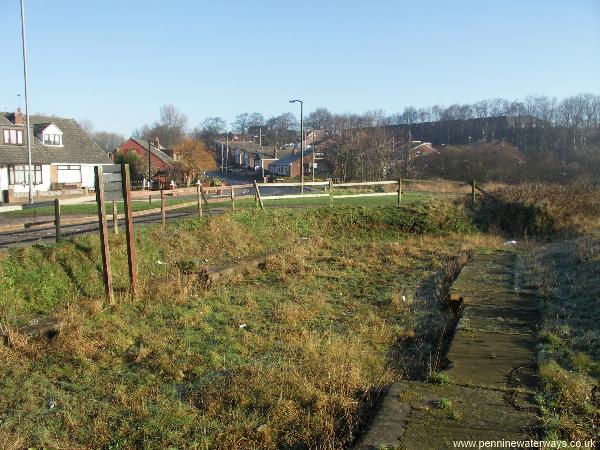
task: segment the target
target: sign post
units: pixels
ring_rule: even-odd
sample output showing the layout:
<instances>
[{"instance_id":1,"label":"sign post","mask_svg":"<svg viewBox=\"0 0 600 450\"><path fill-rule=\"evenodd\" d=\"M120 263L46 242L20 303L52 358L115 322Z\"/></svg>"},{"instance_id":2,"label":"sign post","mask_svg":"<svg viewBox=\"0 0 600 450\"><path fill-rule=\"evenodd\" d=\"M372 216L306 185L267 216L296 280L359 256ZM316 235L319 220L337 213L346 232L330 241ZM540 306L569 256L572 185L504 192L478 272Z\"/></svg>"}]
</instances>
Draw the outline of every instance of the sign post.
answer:
<instances>
[{"instance_id":1,"label":"sign post","mask_svg":"<svg viewBox=\"0 0 600 450\"><path fill-rule=\"evenodd\" d=\"M103 277L107 299L111 304L114 300L114 298L110 258L108 243L108 232L105 206L104 175L102 166L94 166L95 178L95 184L96 198L98 209L98 214L100 237L100 242L102 258L103 272Z\"/></svg>"},{"instance_id":2,"label":"sign post","mask_svg":"<svg viewBox=\"0 0 600 450\"><path fill-rule=\"evenodd\" d=\"M115 202L119 200L124 200L126 238L128 258L128 264L131 290L135 295L137 291L137 266L133 233L133 218L132 214L129 164L123 165L114 165L98 166L94 167L95 177L96 198L98 207L98 212L104 283L107 297L110 302L114 302L114 297L110 256L108 241L108 233L106 209L106 201Z\"/></svg>"},{"instance_id":3,"label":"sign post","mask_svg":"<svg viewBox=\"0 0 600 450\"><path fill-rule=\"evenodd\" d=\"M122 194L124 202L126 233L127 248L128 252L128 264L131 289L134 295L137 294L137 262L134 241L133 221L131 197L130 169L128 164L121 165L122 187Z\"/></svg>"}]
</instances>

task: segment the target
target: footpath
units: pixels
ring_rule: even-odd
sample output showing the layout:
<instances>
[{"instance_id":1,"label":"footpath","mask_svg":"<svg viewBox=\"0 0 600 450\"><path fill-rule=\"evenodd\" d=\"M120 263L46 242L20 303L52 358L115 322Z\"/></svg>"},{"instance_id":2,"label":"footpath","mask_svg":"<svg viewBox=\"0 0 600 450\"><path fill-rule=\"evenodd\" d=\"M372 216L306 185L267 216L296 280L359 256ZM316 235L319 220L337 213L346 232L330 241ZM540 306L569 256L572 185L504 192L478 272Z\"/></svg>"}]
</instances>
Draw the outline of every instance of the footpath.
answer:
<instances>
[{"instance_id":1,"label":"footpath","mask_svg":"<svg viewBox=\"0 0 600 450\"><path fill-rule=\"evenodd\" d=\"M356 445L354 449L441 449L458 448L458 441L519 441L535 437L535 430L539 423L533 398L536 382L534 361L536 340L535 333L539 317L538 304L535 298L517 293L515 282L515 254L507 251L475 255L463 269L451 289L451 299L463 302L463 313L447 354L447 368L436 377L438 383L429 383L405 381L393 384L373 420L368 431Z\"/></svg>"}]
</instances>

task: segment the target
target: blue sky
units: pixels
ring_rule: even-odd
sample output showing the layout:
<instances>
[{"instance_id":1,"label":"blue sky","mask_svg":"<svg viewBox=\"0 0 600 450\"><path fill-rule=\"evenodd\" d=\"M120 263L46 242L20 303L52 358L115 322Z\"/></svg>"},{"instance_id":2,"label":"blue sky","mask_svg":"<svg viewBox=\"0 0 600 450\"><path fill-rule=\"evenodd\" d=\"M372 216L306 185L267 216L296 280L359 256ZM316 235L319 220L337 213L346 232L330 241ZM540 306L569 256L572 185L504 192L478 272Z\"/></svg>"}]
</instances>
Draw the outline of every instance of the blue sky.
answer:
<instances>
[{"instance_id":1,"label":"blue sky","mask_svg":"<svg viewBox=\"0 0 600 450\"><path fill-rule=\"evenodd\" d=\"M259 111L267 115L297 110L287 100L302 97L308 111L322 105L335 112L361 112L372 109L383 109L388 113L400 112L406 105L425 106L440 103L468 102L495 97L513 99L536 93L560 97L582 92L600 93L600 0L470 0L372 1L329 0L294 2L282 0L191 1L123 0L84 1L78 0L26 0L30 81L30 111L91 120L96 129L129 133L135 128L155 120L160 106L171 102L187 115L193 127L209 116L220 115L230 122L237 113ZM19 0L0 0L0 22L3 40L0 68L0 110L14 109L23 90Z\"/></svg>"}]
</instances>

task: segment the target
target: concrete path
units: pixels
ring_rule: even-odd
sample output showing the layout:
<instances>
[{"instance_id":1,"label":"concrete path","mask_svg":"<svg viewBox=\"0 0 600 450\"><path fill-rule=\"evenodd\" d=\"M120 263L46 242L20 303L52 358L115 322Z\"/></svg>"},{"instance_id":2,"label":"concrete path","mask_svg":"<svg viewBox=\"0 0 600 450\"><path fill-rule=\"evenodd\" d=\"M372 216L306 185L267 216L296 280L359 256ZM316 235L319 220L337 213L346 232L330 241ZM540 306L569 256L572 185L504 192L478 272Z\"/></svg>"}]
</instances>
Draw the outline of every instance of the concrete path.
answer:
<instances>
[{"instance_id":1,"label":"concrete path","mask_svg":"<svg viewBox=\"0 0 600 450\"><path fill-rule=\"evenodd\" d=\"M539 424L533 398L536 383L534 361L536 325L539 317L536 299L517 293L514 276L515 255L509 251L475 256L463 269L450 291L454 298L462 298L464 311L447 354L448 366L441 379L443 384L412 382L400 382L393 385L374 418L369 430L357 444L356 449L400 448L405 449L442 449L453 448L453 440L511 440L526 439L535 435L535 429Z\"/></svg>"}]
</instances>

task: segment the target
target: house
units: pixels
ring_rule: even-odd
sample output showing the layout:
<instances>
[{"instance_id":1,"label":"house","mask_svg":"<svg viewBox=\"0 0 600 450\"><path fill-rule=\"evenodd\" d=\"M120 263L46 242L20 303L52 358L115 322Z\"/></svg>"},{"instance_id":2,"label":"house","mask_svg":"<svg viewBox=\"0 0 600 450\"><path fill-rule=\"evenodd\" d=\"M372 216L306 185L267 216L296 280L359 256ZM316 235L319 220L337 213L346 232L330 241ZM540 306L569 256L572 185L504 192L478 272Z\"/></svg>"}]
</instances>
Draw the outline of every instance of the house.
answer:
<instances>
[{"instance_id":1,"label":"house","mask_svg":"<svg viewBox=\"0 0 600 450\"><path fill-rule=\"evenodd\" d=\"M269 173L273 175L295 177L299 177L301 173L300 168L301 157L300 152L293 151L293 152L269 164ZM313 149L308 149L304 151L304 173L307 173L307 169L313 160Z\"/></svg>"},{"instance_id":2,"label":"house","mask_svg":"<svg viewBox=\"0 0 600 450\"><path fill-rule=\"evenodd\" d=\"M411 144L411 148L410 152L411 158L435 154L439 154L439 151L434 148L430 142L412 141Z\"/></svg>"},{"instance_id":3,"label":"house","mask_svg":"<svg viewBox=\"0 0 600 450\"><path fill-rule=\"evenodd\" d=\"M150 164L154 174L153 179L162 183L168 183L167 179L173 165L178 160L177 155L174 155L172 151L166 149L161 146L157 138L153 141L142 139L132 137L120 145L116 151L123 154L131 152L135 152L139 158L145 160L147 165L148 159L148 155L150 152Z\"/></svg>"},{"instance_id":4,"label":"house","mask_svg":"<svg viewBox=\"0 0 600 450\"><path fill-rule=\"evenodd\" d=\"M75 120L48 116L30 115L33 189L35 196L55 196L67 193L77 194L88 188L93 188L95 183L94 166L112 164L111 160L106 154L80 126ZM27 198L29 190L29 175L27 137L25 117L18 108L14 113L0 112L0 188L4 202L10 202L19 198Z\"/></svg>"}]
</instances>

